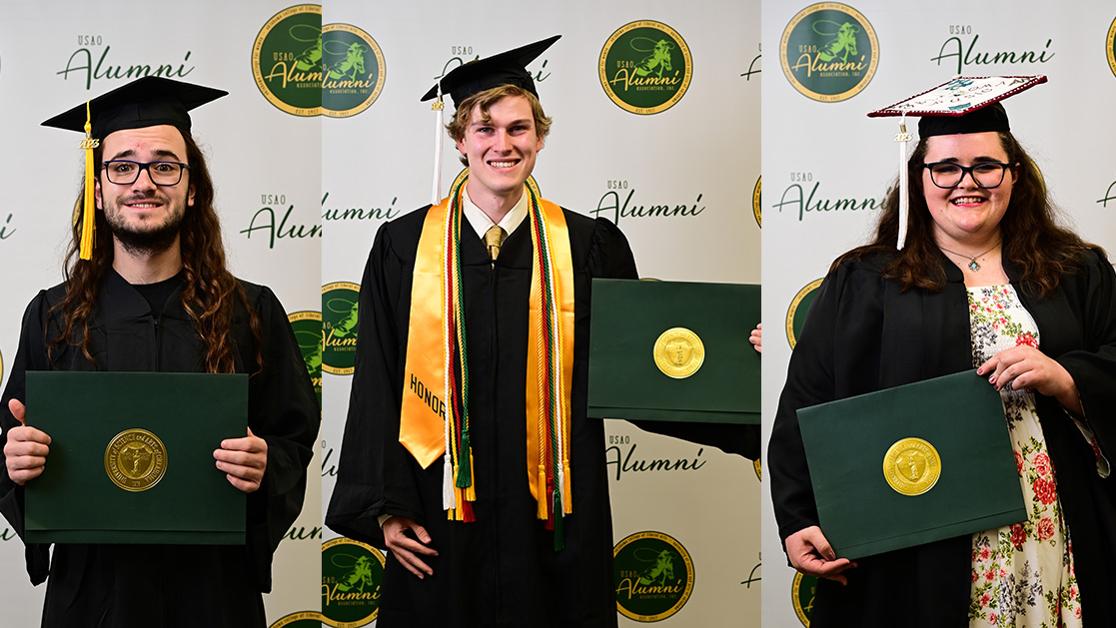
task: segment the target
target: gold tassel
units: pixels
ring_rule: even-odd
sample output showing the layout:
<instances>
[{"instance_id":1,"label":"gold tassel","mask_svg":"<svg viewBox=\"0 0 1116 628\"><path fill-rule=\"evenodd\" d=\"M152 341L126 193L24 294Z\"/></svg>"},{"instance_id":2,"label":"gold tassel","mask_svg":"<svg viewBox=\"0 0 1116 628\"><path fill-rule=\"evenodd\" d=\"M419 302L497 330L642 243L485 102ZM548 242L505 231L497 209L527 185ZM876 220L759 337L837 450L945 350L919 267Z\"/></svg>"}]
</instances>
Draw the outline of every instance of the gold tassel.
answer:
<instances>
[{"instance_id":1,"label":"gold tassel","mask_svg":"<svg viewBox=\"0 0 1116 628\"><path fill-rule=\"evenodd\" d=\"M90 105L87 100L87 119L84 126L85 137L81 143L81 147L85 152L84 195L82 218L82 226L79 253L80 260L90 260L92 256L94 237L94 150L99 146L99 140L91 138L91 124Z\"/></svg>"}]
</instances>

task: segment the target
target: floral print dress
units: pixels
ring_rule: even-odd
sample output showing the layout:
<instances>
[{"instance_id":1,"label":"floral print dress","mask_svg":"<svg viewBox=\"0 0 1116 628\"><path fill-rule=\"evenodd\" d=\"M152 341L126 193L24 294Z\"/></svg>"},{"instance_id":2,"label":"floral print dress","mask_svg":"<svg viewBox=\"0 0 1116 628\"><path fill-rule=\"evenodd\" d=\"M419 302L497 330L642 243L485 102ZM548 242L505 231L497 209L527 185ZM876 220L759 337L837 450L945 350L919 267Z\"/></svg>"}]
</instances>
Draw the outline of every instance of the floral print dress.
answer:
<instances>
[{"instance_id":1,"label":"floral print dress","mask_svg":"<svg viewBox=\"0 0 1116 628\"><path fill-rule=\"evenodd\" d=\"M1081 627L1081 609L1070 537L1062 515L1052 464L1040 425L1033 394L1025 390L1014 391L1004 387L1001 394L1028 518L1024 522L974 534L972 540L969 627L1056 628ZM968 288L973 364L977 366L1001 351L1022 344L1038 347L1038 330L1030 314L1024 309L1011 284Z\"/></svg>"}]
</instances>

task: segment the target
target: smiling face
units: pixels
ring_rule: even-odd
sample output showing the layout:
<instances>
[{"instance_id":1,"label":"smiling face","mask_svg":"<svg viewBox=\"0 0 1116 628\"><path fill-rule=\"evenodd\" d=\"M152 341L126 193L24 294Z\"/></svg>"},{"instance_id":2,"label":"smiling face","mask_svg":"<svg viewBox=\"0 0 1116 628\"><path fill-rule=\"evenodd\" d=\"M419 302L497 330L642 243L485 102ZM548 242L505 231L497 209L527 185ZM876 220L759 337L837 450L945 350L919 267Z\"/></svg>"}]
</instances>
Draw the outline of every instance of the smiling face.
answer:
<instances>
[{"instance_id":1,"label":"smiling face","mask_svg":"<svg viewBox=\"0 0 1116 628\"><path fill-rule=\"evenodd\" d=\"M922 178L923 194L933 221L934 240L944 247L956 246L964 250L971 246L982 246L996 238L1000 228L1000 223L1008 208L1015 179L1015 168L1008 168L999 187L988 189L979 187L969 174L965 174L955 188L943 189L933 183L928 169L923 169ZM998 134L994 132L934 136L927 139L924 163L949 162L964 166L985 162L1008 163L1008 157Z\"/></svg>"},{"instance_id":2,"label":"smiling face","mask_svg":"<svg viewBox=\"0 0 1116 628\"><path fill-rule=\"evenodd\" d=\"M479 104L473 107L462 138L456 142L457 149L468 161L469 175L468 190L471 198L478 203L494 198L517 198L534 167L538 151L543 148L544 143L537 133L531 104L523 96L507 96L493 103L485 115Z\"/></svg>"},{"instance_id":3,"label":"smiling face","mask_svg":"<svg viewBox=\"0 0 1116 628\"><path fill-rule=\"evenodd\" d=\"M124 185L110 183L103 167L96 183L96 207L102 210L115 239L130 250L152 252L164 250L175 242L187 206L193 205L194 191L187 169L178 184L171 186L155 186L147 170L141 171L135 183ZM102 161L121 159L144 163L155 161L187 162L186 144L180 131L173 126L162 125L143 128L121 130L109 134L102 143Z\"/></svg>"}]
</instances>

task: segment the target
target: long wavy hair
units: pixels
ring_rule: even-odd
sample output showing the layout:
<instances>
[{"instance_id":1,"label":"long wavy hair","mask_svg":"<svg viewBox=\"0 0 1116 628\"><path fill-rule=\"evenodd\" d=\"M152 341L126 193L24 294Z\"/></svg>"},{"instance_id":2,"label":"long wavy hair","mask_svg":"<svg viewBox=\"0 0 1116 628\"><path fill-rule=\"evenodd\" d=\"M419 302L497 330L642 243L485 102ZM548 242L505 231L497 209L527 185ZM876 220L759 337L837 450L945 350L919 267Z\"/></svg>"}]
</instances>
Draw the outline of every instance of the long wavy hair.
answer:
<instances>
[{"instance_id":1,"label":"long wavy hair","mask_svg":"<svg viewBox=\"0 0 1116 628\"><path fill-rule=\"evenodd\" d=\"M1057 210L1052 203L1038 167L1011 133L997 133L1011 165L1014 179L1009 205L1000 223L1003 259L1019 267L1021 281L1046 296L1057 287L1062 275L1073 272L1080 265L1081 255L1087 250L1100 248L1083 240L1071 231L1057 224ZM899 189L897 181L890 187L872 242L841 255L833 264L833 269L845 261L879 253L890 252L896 255L884 268L884 276L899 282L904 290L915 287L938 292L946 286L946 275L943 259L933 235L933 220L924 197L922 173L926 150L926 139L921 139L907 163L909 186L909 220L905 246L901 252L895 252L898 230Z\"/></svg>"},{"instance_id":2,"label":"long wavy hair","mask_svg":"<svg viewBox=\"0 0 1116 628\"><path fill-rule=\"evenodd\" d=\"M227 269L219 219L213 207L214 189L202 152L189 134L182 133L186 147L189 182L194 188L194 203L186 208L180 228L183 285L181 303L205 346L204 369L210 373L230 373L236 370L235 345L230 335L237 301L243 306L249 317L249 325L256 342L255 369L262 369L262 333L258 314L249 302L244 288ZM51 308L51 314L62 312L62 322L59 334L48 341L48 354L51 358L62 345L77 346L88 361L94 361L89 348L89 326L103 277L112 266L114 251L110 229L103 210L95 210L95 237L91 260L85 261L79 259L81 221L75 220L63 268L66 290L64 298ZM84 181L75 204L75 216L79 216L84 193ZM97 148L93 152L99 175L103 149Z\"/></svg>"}]
</instances>

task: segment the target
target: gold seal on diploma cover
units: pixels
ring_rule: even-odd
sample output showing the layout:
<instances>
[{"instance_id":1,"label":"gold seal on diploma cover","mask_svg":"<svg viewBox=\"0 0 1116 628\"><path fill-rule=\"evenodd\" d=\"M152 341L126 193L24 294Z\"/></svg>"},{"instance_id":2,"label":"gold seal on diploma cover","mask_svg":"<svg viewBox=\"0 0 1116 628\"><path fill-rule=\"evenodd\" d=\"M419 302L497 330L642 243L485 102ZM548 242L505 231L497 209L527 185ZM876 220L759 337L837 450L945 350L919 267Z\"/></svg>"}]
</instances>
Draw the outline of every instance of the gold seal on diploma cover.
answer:
<instances>
[{"instance_id":1,"label":"gold seal on diploma cover","mask_svg":"<svg viewBox=\"0 0 1116 628\"><path fill-rule=\"evenodd\" d=\"M659 336L654 345L653 354L655 363L661 372L672 378L683 379L691 376L699 370L704 360L704 346L697 334L687 328L675 327L665 331Z\"/></svg>"},{"instance_id":2,"label":"gold seal on diploma cover","mask_svg":"<svg viewBox=\"0 0 1116 628\"><path fill-rule=\"evenodd\" d=\"M895 442L885 453L883 464L884 477L891 488L902 495L915 496L928 492L937 482L941 473L941 462L940 455L931 443L920 438L908 437Z\"/></svg>"},{"instance_id":3,"label":"gold seal on diploma cover","mask_svg":"<svg viewBox=\"0 0 1116 628\"><path fill-rule=\"evenodd\" d=\"M131 428L121 432L110 440L105 450L104 463L106 473L111 481L122 489L133 492L140 492L150 489L162 479L167 466L166 446L154 433L140 428Z\"/></svg>"}]
</instances>

